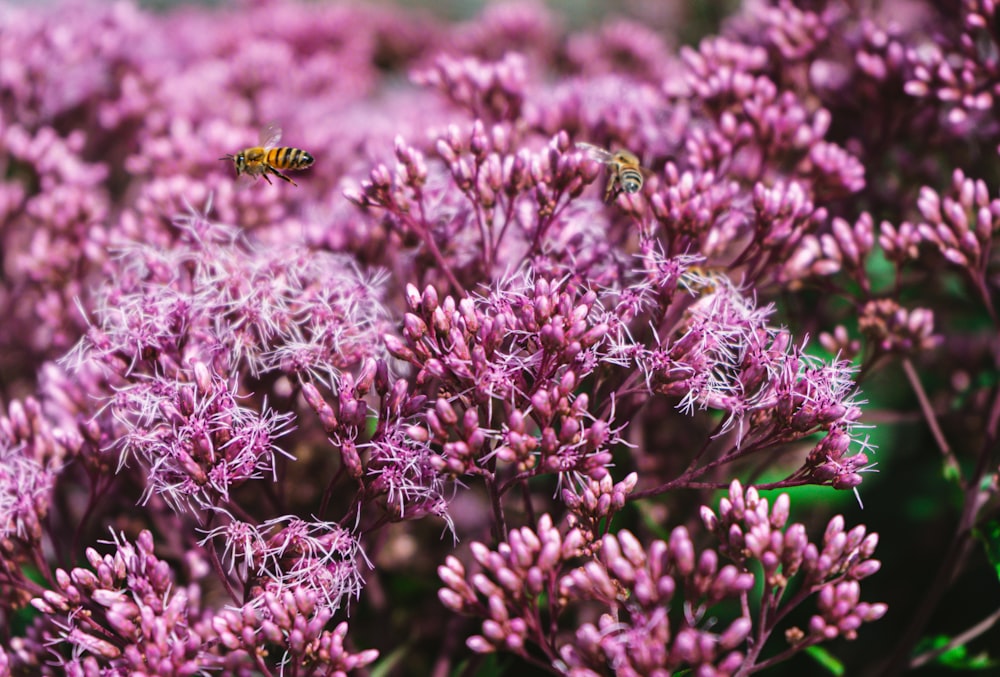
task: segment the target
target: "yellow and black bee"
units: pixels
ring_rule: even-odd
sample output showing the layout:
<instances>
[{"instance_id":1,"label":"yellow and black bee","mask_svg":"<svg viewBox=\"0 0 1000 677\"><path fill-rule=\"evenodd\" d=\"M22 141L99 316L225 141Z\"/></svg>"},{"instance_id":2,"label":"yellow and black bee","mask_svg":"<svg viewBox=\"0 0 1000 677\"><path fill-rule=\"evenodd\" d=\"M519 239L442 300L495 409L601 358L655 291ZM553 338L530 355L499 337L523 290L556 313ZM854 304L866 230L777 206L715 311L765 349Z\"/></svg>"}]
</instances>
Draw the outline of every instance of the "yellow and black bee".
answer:
<instances>
[{"instance_id":1,"label":"yellow and black bee","mask_svg":"<svg viewBox=\"0 0 1000 677\"><path fill-rule=\"evenodd\" d=\"M579 142L574 145L593 159L606 165L609 171L609 178L605 192L604 198L606 202L612 201L622 192L633 194L641 190L643 183L643 169L637 156L629 151L622 149L618 149L613 152L588 143Z\"/></svg>"},{"instance_id":2,"label":"yellow and black bee","mask_svg":"<svg viewBox=\"0 0 1000 677\"><path fill-rule=\"evenodd\" d=\"M252 180L262 176L270 185L269 173L294 185L298 184L277 170L301 170L310 167L314 162L313 156L301 149L277 146L282 134L282 129L273 123L262 128L260 135L260 146L246 148L235 155L226 155L219 160L233 160L238 178L247 177Z\"/></svg>"}]
</instances>

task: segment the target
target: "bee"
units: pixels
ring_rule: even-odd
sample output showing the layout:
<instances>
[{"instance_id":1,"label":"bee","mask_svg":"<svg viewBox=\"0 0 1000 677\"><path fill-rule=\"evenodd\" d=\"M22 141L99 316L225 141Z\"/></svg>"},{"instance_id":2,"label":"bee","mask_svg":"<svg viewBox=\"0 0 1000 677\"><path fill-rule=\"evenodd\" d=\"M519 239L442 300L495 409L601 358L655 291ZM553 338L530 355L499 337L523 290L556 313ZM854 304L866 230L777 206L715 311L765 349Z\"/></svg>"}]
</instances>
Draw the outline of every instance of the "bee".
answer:
<instances>
[{"instance_id":1,"label":"bee","mask_svg":"<svg viewBox=\"0 0 1000 677\"><path fill-rule=\"evenodd\" d=\"M732 283L722 270L699 265L690 265L680 273L678 286L695 296L702 296L714 294L724 286L733 287Z\"/></svg>"},{"instance_id":2,"label":"bee","mask_svg":"<svg viewBox=\"0 0 1000 677\"><path fill-rule=\"evenodd\" d=\"M264 127L260 133L260 145L244 149L235 155L226 155L219 160L233 160L238 180L244 176L254 178L263 177L270 185L271 181L268 174L272 174L285 181L297 186L298 184L277 170L301 170L310 167L314 161L313 156L301 149L277 146L282 134L282 129L273 123Z\"/></svg>"},{"instance_id":3,"label":"bee","mask_svg":"<svg viewBox=\"0 0 1000 677\"><path fill-rule=\"evenodd\" d=\"M605 202L611 202L622 192L633 194L641 190L643 183L643 169L637 156L629 151L622 149L618 149L613 152L588 143L579 142L575 144L576 148L582 151L591 158L607 166L609 173L609 177L604 196Z\"/></svg>"}]
</instances>

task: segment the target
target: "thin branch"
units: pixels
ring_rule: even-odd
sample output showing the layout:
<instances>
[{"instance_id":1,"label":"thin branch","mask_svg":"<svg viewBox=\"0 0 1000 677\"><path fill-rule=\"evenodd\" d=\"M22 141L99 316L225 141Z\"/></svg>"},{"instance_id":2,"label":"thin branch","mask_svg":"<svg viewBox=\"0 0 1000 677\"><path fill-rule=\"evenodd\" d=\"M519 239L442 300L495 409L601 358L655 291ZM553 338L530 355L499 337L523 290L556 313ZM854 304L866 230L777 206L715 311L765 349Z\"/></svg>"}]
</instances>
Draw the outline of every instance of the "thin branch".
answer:
<instances>
[{"instance_id":1,"label":"thin branch","mask_svg":"<svg viewBox=\"0 0 1000 677\"><path fill-rule=\"evenodd\" d=\"M909 357L902 359L902 366L909 382L917 398L926 421L947 465L950 470L959 471L959 464L938 423L935 413L918 375Z\"/></svg>"}]
</instances>

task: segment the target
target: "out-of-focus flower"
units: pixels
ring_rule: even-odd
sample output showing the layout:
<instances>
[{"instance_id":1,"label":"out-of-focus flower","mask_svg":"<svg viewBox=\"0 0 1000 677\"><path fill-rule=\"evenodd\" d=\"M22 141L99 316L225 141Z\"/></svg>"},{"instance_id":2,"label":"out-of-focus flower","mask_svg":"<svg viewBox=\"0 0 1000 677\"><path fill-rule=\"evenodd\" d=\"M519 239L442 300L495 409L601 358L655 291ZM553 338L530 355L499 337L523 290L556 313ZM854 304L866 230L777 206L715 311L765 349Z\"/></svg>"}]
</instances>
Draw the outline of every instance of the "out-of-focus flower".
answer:
<instances>
[{"instance_id":1,"label":"out-of-focus flower","mask_svg":"<svg viewBox=\"0 0 1000 677\"><path fill-rule=\"evenodd\" d=\"M985 181L967 178L961 170L956 170L953 177L951 194L942 196L928 187L922 188L918 204L920 211L925 220L916 227L924 242L935 245L948 261L967 270L977 279L983 274L990 257L991 241L994 234L1000 230L1000 199L991 199Z\"/></svg>"},{"instance_id":2,"label":"out-of-focus flower","mask_svg":"<svg viewBox=\"0 0 1000 677\"><path fill-rule=\"evenodd\" d=\"M935 97L944 109L947 123L958 131L968 130L984 112L992 107L995 95L1000 94L1000 58L997 53L995 4L990 0L964 0L961 7L962 29L954 41L943 45L928 43L912 50L907 56L913 64L912 78L906 84L907 93L915 97Z\"/></svg>"},{"instance_id":3,"label":"out-of-focus flower","mask_svg":"<svg viewBox=\"0 0 1000 677\"><path fill-rule=\"evenodd\" d=\"M640 24L631 21L619 20L604 24L597 33L579 35L572 38L567 46L567 54L576 69L589 75L616 72L624 74L639 81L658 83L664 79L673 59L661 35ZM631 89L623 88L622 99L628 99Z\"/></svg>"},{"instance_id":4,"label":"out-of-focus flower","mask_svg":"<svg viewBox=\"0 0 1000 677\"><path fill-rule=\"evenodd\" d=\"M940 336L934 333L934 316L932 311L926 308L917 308L910 310L900 307L893 299L883 299L870 302L863 307L859 319L859 327L872 341L875 348L880 351L913 354L932 349L940 343Z\"/></svg>"}]
</instances>

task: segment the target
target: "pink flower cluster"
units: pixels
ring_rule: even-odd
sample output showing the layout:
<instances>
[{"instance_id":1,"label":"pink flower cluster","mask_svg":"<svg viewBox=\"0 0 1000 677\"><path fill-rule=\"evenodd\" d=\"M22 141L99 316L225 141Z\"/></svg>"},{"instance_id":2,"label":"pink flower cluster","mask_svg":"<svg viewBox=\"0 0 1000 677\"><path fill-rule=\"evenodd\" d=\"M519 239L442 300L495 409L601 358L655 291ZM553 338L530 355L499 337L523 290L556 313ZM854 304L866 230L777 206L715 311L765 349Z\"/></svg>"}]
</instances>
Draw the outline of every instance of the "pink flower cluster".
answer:
<instances>
[{"instance_id":1,"label":"pink flower cluster","mask_svg":"<svg viewBox=\"0 0 1000 677\"><path fill-rule=\"evenodd\" d=\"M877 625L888 605L867 600L879 536L825 513L791 524L791 489L869 494L876 435L867 411L912 406L878 421L924 420L966 503L954 548L963 552L1000 485L994 446L1000 431L997 239L1000 228L994 152L1000 145L1000 34L993 0L965 0L952 17L929 1L850 13L836 0L750 2L696 43L695 3L635 2L633 18L602 17L577 30L533 1L494 5L461 24L385 5L266 0L152 13L127 1L0 7L0 391L0 675L343 674L405 663L408 674L445 674L485 666L494 652L552 675L750 674L821 651L835 652ZM280 147L302 148L317 160L290 183L237 180L232 155L261 143L261 129L281 127ZM887 659L886 671L897 674L964 560L955 554ZM913 405L887 405L878 376L899 366ZM945 416L958 411L974 442L957 446ZM637 191L620 190L624 174L642 177ZM280 150L264 159L286 173Z\"/></svg>"}]
</instances>

